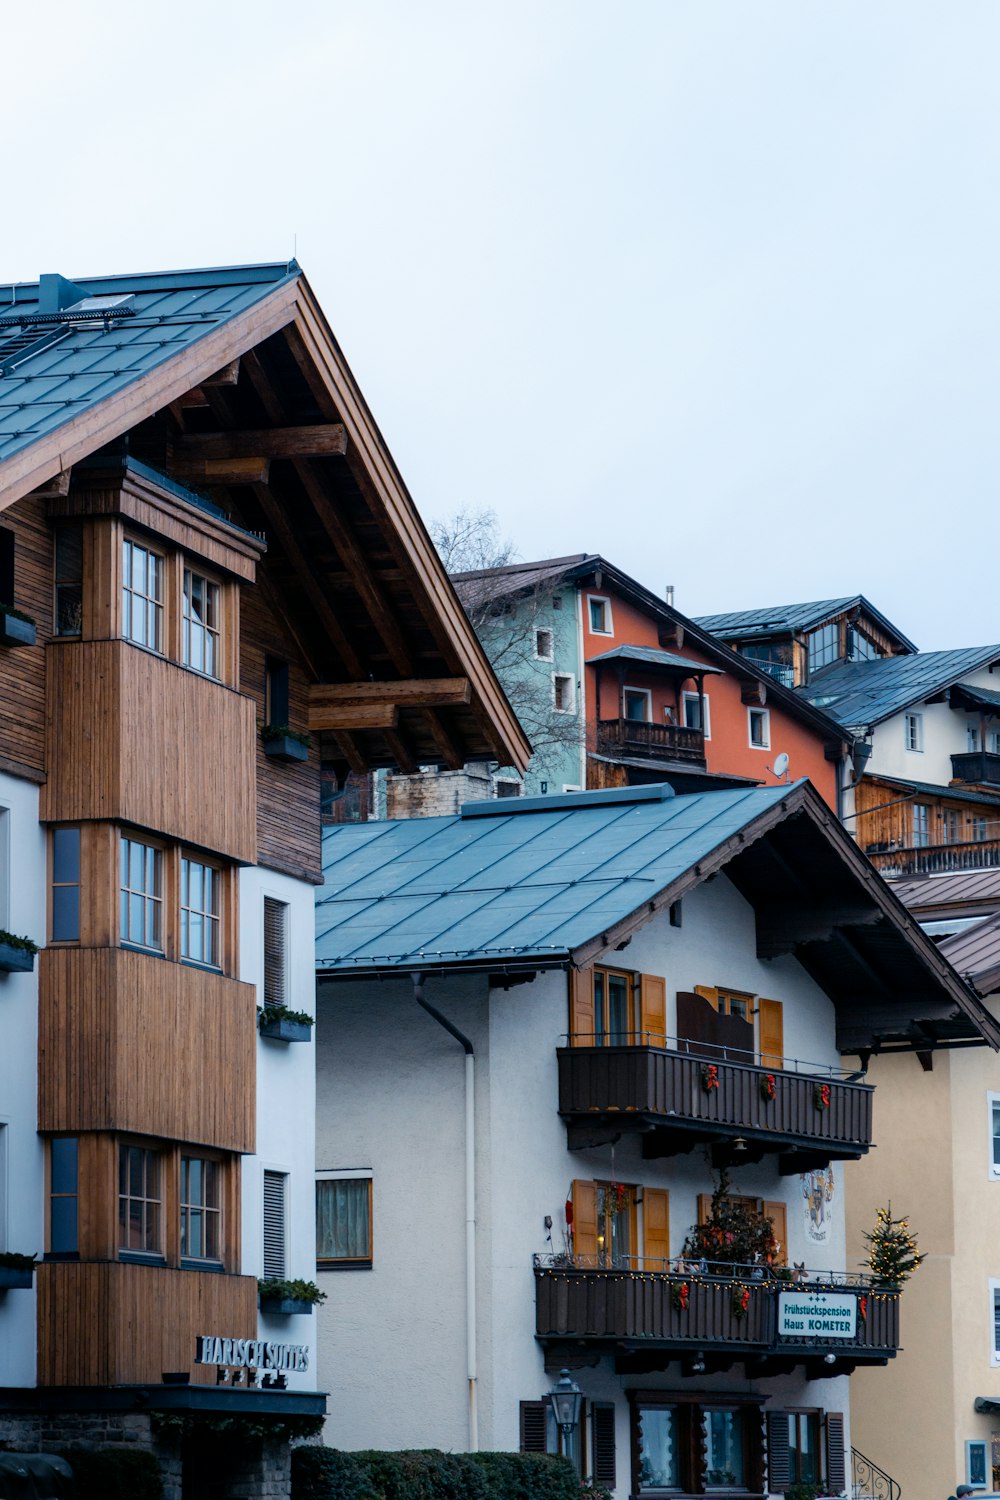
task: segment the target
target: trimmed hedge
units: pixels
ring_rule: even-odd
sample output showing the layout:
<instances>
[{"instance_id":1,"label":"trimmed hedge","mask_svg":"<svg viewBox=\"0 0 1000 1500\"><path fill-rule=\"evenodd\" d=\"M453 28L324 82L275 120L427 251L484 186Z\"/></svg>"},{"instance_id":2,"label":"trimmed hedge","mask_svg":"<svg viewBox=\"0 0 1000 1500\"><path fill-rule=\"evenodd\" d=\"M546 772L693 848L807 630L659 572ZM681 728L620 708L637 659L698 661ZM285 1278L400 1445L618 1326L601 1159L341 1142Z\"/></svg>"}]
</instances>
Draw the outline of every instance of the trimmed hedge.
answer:
<instances>
[{"instance_id":1,"label":"trimmed hedge","mask_svg":"<svg viewBox=\"0 0 1000 1500\"><path fill-rule=\"evenodd\" d=\"M145 1450L108 1448L100 1450L65 1450L60 1454L72 1468L76 1484L77 1500L163 1500L163 1487L158 1462L153 1454Z\"/></svg>"},{"instance_id":2,"label":"trimmed hedge","mask_svg":"<svg viewBox=\"0 0 1000 1500\"><path fill-rule=\"evenodd\" d=\"M432 1450L391 1452L366 1451L348 1452L308 1445L292 1451L292 1500L581 1500L581 1495L596 1493L584 1490L571 1464L565 1459L536 1454L502 1453L451 1454Z\"/></svg>"}]
</instances>

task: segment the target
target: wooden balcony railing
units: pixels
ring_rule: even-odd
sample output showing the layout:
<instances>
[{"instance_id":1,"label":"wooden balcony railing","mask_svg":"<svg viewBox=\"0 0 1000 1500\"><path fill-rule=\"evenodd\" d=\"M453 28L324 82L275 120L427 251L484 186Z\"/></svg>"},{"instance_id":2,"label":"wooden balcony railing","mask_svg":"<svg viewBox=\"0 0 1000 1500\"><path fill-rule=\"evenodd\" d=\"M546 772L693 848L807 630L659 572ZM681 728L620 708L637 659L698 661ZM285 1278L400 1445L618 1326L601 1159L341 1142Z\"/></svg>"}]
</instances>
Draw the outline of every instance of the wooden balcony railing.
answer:
<instances>
[{"instance_id":1,"label":"wooden balcony railing","mask_svg":"<svg viewBox=\"0 0 1000 1500\"><path fill-rule=\"evenodd\" d=\"M885 878L940 874L1000 867L1000 839L993 838L980 841L868 851L868 858Z\"/></svg>"},{"instance_id":2,"label":"wooden balcony railing","mask_svg":"<svg viewBox=\"0 0 1000 1500\"><path fill-rule=\"evenodd\" d=\"M795 1071L727 1060L707 1050L697 1053L678 1050L676 1046L572 1046L558 1050L560 1114L568 1125L570 1149L596 1144L625 1132L643 1132L646 1156L671 1155L701 1143L716 1144L733 1160L749 1162L771 1152L785 1153L782 1171L805 1170L832 1160L857 1160L868 1151L872 1138L872 1087L859 1082L849 1082L827 1070Z\"/></svg>"},{"instance_id":3,"label":"wooden balcony railing","mask_svg":"<svg viewBox=\"0 0 1000 1500\"><path fill-rule=\"evenodd\" d=\"M599 721L597 727L597 752L606 755L621 755L687 761L705 767L704 737L700 730L674 725L619 718Z\"/></svg>"},{"instance_id":4,"label":"wooden balcony railing","mask_svg":"<svg viewBox=\"0 0 1000 1500\"><path fill-rule=\"evenodd\" d=\"M985 783L990 784L1000 784L1000 754L983 751L976 751L951 755L953 776L956 781L973 784Z\"/></svg>"},{"instance_id":5,"label":"wooden balcony railing","mask_svg":"<svg viewBox=\"0 0 1000 1500\"><path fill-rule=\"evenodd\" d=\"M593 1346L622 1358L639 1355L649 1369L662 1361L696 1352L718 1369L735 1359L753 1359L758 1370L785 1368L806 1361L821 1361L823 1374L838 1373L859 1363L885 1363L899 1347L899 1293L876 1288L859 1276L809 1272L796 1283L789 1272L750 1267L713 1265L704 1270L673 1261L669 1270L648 1268L653 1264L635 1258L618 1267L600 1267L563 1255L534 1256L536 1291L536 1337L562 1358L562 1341ZM827 1330L789 1337L780 1333L782 1297L796 1307L831 1303L845 1312L843 1333Z\"/></svg>"}]
</instances>

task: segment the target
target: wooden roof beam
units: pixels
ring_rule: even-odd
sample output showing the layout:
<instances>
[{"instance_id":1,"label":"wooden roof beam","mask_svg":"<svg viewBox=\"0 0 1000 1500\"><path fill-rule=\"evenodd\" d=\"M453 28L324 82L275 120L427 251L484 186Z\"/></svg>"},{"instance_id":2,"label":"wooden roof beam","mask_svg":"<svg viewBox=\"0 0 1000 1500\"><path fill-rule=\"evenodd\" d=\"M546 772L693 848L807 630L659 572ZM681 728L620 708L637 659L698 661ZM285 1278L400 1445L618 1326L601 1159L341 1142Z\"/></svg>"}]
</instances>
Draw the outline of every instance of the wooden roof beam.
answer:
<instances>
[{"instance_id":1,"label":"wooden roof beam","mask_svg":"<svg viewBox=\"0 0 1000 1500\"><path fill-rule=\"evenodd\" d=\"M349 704L338 707L331 706L317 711L310 708L309 719L309 729L311 733L329 731L339 735L343 730L350 733L377 730L394 730L398 722L398 707L391 702L366 704Z\"/></svg>"},{"instance_id":2,"label":"wooden roof beam","mask_svg":"<svg viewBox=\"0 0 1000 1500\"><path fill-rule=\"evenodd\" d=\"M347 451L346 429L340 423L324 423L316 425L277 427L258 430L187 434L176 441L174 452L184 460L237 459L244 458L306 458L343 456Z\"/></svg>"},{"instance_id":3,"label":"wooden roof beam","mask_svg":"<svg viewBox=\"0 0 1000 1500\"><path fill-rule=\"evenodd\" d=\"M269 475L269 459L265 457L237 457L208 459L186 456L177 444L168 463L168 469L171 476L183 482L207 486L266 485Z\"/></svg>"},{"instance_id":4,"label":"wooden roof beam","mask_svg":"<svg viewBox=\"0 0 1000 1500\"><path fill-rule=\"evenodd\" d=\"M341 708L347 705L392 702L401 707L428 707L463 706L471 701L471 685L468 678L412 679L396 681L366 681L342 684L317 683L310 686L310 707L319 710L329 707Z\"/></svg>"}]
</instances>

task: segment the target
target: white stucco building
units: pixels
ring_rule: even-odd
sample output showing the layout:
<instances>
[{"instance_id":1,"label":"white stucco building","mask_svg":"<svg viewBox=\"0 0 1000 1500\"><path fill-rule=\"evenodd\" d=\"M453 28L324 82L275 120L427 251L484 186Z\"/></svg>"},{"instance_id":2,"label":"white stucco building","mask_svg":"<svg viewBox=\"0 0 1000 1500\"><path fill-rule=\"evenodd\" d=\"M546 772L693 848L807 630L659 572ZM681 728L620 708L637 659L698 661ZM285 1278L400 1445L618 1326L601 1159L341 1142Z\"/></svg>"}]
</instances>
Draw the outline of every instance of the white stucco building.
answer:
<instances>
[{"instance_id":1,"label":"white stucco building","mask_svg":"<svg viewBox=\"0 0 1000 1500\"><path fill-rule=\"evenodd\" d=\"M850 1467L849 1376L858 1365L884 1365L899 1344L898 1298L853 1276L845 1245L843 1161L863 1159L871 1141L871 1089L842 1055L996 1035L997 1026L884 891L811 787L802 785L675 797L663 787L471 805L458 817L330 829L317 920L319 980L317 1063L318 1276L329 1298L319 1317L320 1377L332 1397L324 1440L342 1448L557 1449L561 1443L545 1395L565 1367L583 1390L583 1415L569 1445L580 1470L616 1494L780 1493L797 1479L843 1489ZM775 1245L749 1263L684 1253L688 1233L707 1220L721 1169L729 1172L729 1212L772 1222ZM792 1330L803 1303L812 1310L814 1330Z\"/></svg>"}]
</instances>

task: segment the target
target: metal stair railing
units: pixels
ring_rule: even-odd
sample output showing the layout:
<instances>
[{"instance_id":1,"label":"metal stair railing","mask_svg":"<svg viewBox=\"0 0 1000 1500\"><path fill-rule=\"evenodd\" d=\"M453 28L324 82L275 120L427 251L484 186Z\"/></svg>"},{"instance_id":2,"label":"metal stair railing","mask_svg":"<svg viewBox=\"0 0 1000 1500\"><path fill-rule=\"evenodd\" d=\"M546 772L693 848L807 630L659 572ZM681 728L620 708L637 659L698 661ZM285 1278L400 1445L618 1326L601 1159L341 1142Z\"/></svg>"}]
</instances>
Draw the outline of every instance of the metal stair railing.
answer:
<instances>
[{"instance_id":1,"label":"metal stair railing","mask_svg":"<svg viewBox=\"0 0 1000 1500\"><path fill-rule=\"evenodd\" d=\"M899 1500L901 1489L900 1485L862 1453L852 1447L851 1454L852 1500Z\"/></svg>"}]
</instances>

